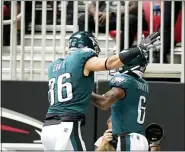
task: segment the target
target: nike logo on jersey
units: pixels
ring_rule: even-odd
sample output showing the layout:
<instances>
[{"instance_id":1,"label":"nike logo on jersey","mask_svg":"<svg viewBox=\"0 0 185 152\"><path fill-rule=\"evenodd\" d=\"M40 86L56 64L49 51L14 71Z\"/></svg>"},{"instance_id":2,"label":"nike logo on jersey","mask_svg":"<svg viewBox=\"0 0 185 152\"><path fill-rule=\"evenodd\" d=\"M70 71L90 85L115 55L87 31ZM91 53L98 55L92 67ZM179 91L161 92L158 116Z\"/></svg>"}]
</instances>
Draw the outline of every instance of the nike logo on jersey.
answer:
<instances>
[{"instance_id":1,"label":"nike logo on jersey","mask_svg":"<svg viewBox=\"0 0 185 152\"><path fill-rule=\"evenodd\" d=\"M68 128L64 128L64 132L68 132Z\"/></svg>"}]
</instances>

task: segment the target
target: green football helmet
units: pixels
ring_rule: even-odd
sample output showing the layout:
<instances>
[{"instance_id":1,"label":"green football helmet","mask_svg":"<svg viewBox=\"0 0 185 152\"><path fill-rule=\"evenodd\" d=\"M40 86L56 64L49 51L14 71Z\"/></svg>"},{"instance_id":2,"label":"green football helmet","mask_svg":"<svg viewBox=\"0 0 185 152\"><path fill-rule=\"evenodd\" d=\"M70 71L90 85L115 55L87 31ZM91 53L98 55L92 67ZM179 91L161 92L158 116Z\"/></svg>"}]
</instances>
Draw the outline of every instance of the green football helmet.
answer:
<instances>
[{"instance_id":1,"label":"green football helmet","mask_svg":"<svg viewBox=\"0 0 185 152\"><path fill-rule=\"evenodd\" d=\"M114 75L119 72L120 73L126 73L124 74L134 73L138 75L140 77L142 77L145 71L148 64L148 60L147 57L142 54L140 55L139 55L135 58L129 63L126 65L125 65L122 67L115 70L112 70L110 71L110 75ZM122 50L125 51L130 51L128 50Z\"/></svg>"},{"instance_id":2,"label":"green football helmet","mask_svg":"<svg viewBox=\"0 0 185 152\"><path fill-rule=\"evenodd\" d=\"M98 43L97 40L92 33L84 31L79 31L75 33L70 37L69 42L69 50L70 52L76 49L77 48L89 48L95 51L97 54L98 55L101 51Z\"/></svg>"},{"instance_id":3,"label":"green football helmet","mask_svg":"<svg viewBox=\"0 0 185 152\"><path fill-rule=\"evenodd\" d=\"M133 72L139 76L142 77L145 71L148 64L148 60L147 57L142 54L140 55L139 55L131 61L131 62L126 65L125 65L121 68L119 70L120 73L126 73L126 74L130 72Z\"/></svg>"}]
</instances>

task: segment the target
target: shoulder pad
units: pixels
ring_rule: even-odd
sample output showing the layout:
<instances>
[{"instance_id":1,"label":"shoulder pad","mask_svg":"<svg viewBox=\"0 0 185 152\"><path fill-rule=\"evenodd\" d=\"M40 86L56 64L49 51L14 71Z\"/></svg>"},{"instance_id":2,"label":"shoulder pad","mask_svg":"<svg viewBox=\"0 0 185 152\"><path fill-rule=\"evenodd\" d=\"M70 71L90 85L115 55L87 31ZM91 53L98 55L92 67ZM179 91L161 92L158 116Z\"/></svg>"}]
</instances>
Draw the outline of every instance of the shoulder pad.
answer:
<instances>
[{"instance_id":1,"label":"shoulder pad","mask_svg":"<svg viewBox=\"0 0 185 152\"><path fill-rule=\"evenodd\" d=\"M79 50L81 51L79 52L91 52L96 53L93 49L89 48L83 48Z\"/></svg>"},{"instance_id":2,"label":"shoulder pad","mask_svg":"<svg viewBox=\"0 0 185 152\"><path fill-rule=\"evenodd\" d=\"M123 89L125 89L129 88L130 83L129 78L125 77L127 76L121 75L117 75L115 76L111 79L110 84L109 82L110 87L119 87Z\"/></svg>"},{"instance_id":3,"label":"shoulder pad","mask_svg":"<svg viewBox=\"0 0 185 152\"><path fill-rule=\"evenodd\" d=\"M113 83L119 83L126 82L128 80L123 76L114 76L111 80L110 82Z\"/></svg>"}]
</instances>

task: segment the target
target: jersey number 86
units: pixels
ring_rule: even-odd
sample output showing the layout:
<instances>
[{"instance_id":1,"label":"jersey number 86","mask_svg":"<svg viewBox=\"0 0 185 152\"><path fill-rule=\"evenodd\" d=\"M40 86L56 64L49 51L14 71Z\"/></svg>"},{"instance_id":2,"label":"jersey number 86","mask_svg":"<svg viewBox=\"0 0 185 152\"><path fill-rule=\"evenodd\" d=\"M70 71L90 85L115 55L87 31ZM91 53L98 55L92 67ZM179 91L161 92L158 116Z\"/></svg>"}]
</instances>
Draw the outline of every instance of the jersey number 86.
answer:
<instances>
[{"instance_id":1,"label":"jersey number 86","mask_svg":"<svg viewBox=\"0 0 185 152\"><path fill-rule=\"evenodd\" d=\"M50 104L51 105L52 105L56 102L54 101L63 102L68 101L72 99L73 98L72 89L72 84L68 82L63 83L64 79L68 79L71 78L70 74L68 73L64 73L66 74L63 74L58 77L57 84L58 87L56 89L58 90L55 90L55 85L56 78L53 78L49 80L49 86L50 90L48 92L48 96ZM55 91L57 92L57 95L55 95ZM56 100L55 98L57 97L58 99Z\"/></svg>"}]
</instances>

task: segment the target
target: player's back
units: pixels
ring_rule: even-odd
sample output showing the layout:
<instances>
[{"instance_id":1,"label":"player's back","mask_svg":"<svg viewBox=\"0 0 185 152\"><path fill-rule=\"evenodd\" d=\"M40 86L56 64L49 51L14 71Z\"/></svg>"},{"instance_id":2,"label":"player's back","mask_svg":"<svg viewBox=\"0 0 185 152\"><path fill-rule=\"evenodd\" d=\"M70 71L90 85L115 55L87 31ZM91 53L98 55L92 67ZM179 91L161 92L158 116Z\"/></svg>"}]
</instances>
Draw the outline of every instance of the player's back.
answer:
<instances>
[{"instance_id":1,"label":"player's back","mask_svg":"<svg viewBox=\"0 0 185 152\"><path fill-rule=\"evenodd\" d=\"M126 96L122 99L118 101L114 104L112 105L111 110L113 130L113 134L128 133L134 132L139 133L143 133L144 130L143 123L144 125L146 104L149 91L148 84L145 80L141 78L137 78L124 74L119 74L115 76L114 76L110 82L111 87L118 87L124 89Z\"/></svg>"},{"instance_id":2,"label":"player's back","mask_svg":"<svg viewBox=\"0 0 185 152\"><path fill-rule=\"evenodd\" d=\"M74 115L84 115L87 108L90 101L90 96L93 90L94 86L94 73L92 72L88 77L84 76L83 72L86 61L90 58L96 55L94 51L90 49L79 49L69 55L64 59L59 59L52 63L49 67L48 75L49 79L49 85L50 89L48 93L50 104L48 111L48 114L69 115L67 114Z\"/></svg>"}]
</instances>

